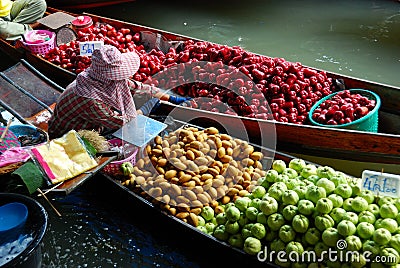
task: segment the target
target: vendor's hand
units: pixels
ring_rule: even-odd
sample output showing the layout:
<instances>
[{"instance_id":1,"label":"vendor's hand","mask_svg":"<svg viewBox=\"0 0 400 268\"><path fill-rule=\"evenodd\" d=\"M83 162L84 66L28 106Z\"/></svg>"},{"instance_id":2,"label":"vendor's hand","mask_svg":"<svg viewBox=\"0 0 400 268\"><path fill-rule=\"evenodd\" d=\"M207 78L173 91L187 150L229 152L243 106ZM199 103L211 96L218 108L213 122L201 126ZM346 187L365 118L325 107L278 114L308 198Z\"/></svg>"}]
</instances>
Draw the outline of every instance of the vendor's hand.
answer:
<instances>
[{"instance_id":1,"label":"vendor's hand","mask_svg":"<svg viewBox=\"0 0 400 268\"><path fill-rule=\"evenodd\" d=\"M182 103L191 99L190 97L186 97L174 96L172 95L170 96L168 101L174 104L177 104L178 105Z\"/></svg>"},{"instance_id":2,"label":"vendor's hand","mask_svg":"<svg viewBox=\"0 0 400 268\"><path fill-rule=\"evenodd\" d=\"M142 105L139 109L142 113L142 114L147 116L148 115L155 110L160 106L160 102L159 99L155 98L153 98L151 99Z\"/></svg>"}]
</instances>

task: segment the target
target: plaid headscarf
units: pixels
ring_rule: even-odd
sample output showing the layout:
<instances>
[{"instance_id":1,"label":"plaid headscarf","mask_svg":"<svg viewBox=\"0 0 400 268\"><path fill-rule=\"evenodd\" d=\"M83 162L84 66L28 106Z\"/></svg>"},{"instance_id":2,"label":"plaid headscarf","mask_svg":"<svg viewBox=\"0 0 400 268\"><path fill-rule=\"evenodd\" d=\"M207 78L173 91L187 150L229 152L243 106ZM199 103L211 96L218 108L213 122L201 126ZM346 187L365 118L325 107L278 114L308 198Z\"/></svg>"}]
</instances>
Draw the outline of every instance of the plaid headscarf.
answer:
<instances>
[{"instance_id":1,"label":"plaid headscarf","mask_svg":"<svg viewBox=\"0 0 400 268\"><path fill-rule=\"evenodd\" d=\"M91 66L77 76L74 86L72 83L74 93L81 96L98 100L107 104L118 110L129 119L136 117L136 108L128 84L128 78L137 72L140 65L140 57L134 52L126 53L122 53L115 47L108 45L104 45L100 49L96 49L93 53Z\"/></svg>"}]
</instances>

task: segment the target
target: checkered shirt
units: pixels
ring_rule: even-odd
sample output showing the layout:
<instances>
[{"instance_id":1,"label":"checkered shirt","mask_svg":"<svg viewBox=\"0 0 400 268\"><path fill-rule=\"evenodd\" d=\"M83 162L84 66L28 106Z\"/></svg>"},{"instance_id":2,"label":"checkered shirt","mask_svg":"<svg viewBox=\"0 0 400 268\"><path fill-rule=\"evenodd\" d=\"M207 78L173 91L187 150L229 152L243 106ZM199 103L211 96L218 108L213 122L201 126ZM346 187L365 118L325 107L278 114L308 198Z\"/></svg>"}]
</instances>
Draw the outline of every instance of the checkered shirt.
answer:
<instances>
[{"instance_id":1,"label":"checkered shirt","mask_svg":"<svg viewBox=\"0 0 400 268\"><path fill-rule=\"evenodd\" d=\"M48 133L50 138L53 139L61 136L72 129L77 130L84 129L100 131L100 133L106 129L119 129L123 124L123 119L121 115L110 106L101 101L94 99L83 97L75 94L72 89L67 89L60 97L55 108L53 116L49 121L49 126Z\"/></svg>"}]
</instances>

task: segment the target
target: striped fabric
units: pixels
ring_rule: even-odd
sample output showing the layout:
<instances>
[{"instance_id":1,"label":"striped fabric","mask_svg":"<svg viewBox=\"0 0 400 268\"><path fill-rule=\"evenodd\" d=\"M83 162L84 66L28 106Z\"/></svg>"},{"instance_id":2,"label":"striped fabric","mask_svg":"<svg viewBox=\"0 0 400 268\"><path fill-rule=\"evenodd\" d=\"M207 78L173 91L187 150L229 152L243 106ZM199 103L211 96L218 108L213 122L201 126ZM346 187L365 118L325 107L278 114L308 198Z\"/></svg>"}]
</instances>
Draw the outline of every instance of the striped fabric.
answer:
<instances>
[{"instance_id":1,"label":"striped fabric","mask_svg":"<svg viewBox=\"0 0 400 268\"><path fill-rule=\"evenodd\" d=\"M49 127L48 132L50 139L58 138L72 129L77 130L83 129L94 130L101 132L106 129L119 129L123 124L123 119L121 115L103 102L97 100L79 96L74 93L72 88L68 88L60 97L58 101L52 117L49 121Z\"/></svg>"},{"instance_id":2,"label":"striped fabric","mask_svg":"<svg viewBox=\"0 0 400 268\"><path fill-rule=\"evenodd\" d=\"M60 97L57 103L54 114L49 122L49 138L59 137L70 130L75 130L86 129L100 131L107 129L119 129L123 124L136 116L136 109L128 82L128 78L138 71L140 64L139 56L135 52L127 53L122 53L115 47L108 45L104 45L100 49L96 49L92 55L92 62L90 67L86 70L78 75L75 81L71 83Z\"/></svg>"},{"instance_id":3,"label":"striped fabric","mask_svg":"<svg viewBox=\"0 0 400 268\"><path fill-rule=\"evenodd\" d=\"M70 86L76 95L100 101L112 107L116 110L121 111L122 114L126 115L127 119L136 117L136 109L130 89L128 85L127 79L115 81L111 80L102 79L102 80L93 79L88 73L82 71L77 77L77 78Z\"/></svg>"}]
</instances>

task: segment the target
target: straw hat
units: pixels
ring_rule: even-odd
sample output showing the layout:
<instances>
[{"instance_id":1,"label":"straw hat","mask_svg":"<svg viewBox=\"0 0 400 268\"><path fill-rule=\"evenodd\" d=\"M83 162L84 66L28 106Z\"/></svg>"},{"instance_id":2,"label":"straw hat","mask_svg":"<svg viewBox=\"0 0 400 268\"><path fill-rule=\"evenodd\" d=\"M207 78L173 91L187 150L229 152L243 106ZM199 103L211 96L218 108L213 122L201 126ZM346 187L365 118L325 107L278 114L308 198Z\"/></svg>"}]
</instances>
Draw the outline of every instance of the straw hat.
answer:
<instances>
[{"instance_id":1,"label":"straw hat","mask_svg":"<svg viewBox=\"0 0 400 268\"><path fill-rule=\"evenodd\" d=\"M87 73L91 76L97 79L101 80L105 79L110 80L122 80L126 79L135 74L138 70L140 66L140 59L138 55L134 52L122 53L115 47L110 45L105 45L98 49L94 50L92 57L92 61L91 66L87 69Z\"/></svg>"},{"instance_id":2,"label":"straw hat","mask_svg":"<svg viewBox=\"0 0 400 268\"><path fill-rule=\"evenodd\" d=\"M12 1L8 0L0 0L0 17L5 17L9 15L12 5Z\"/></svg>"}]
</instances>

